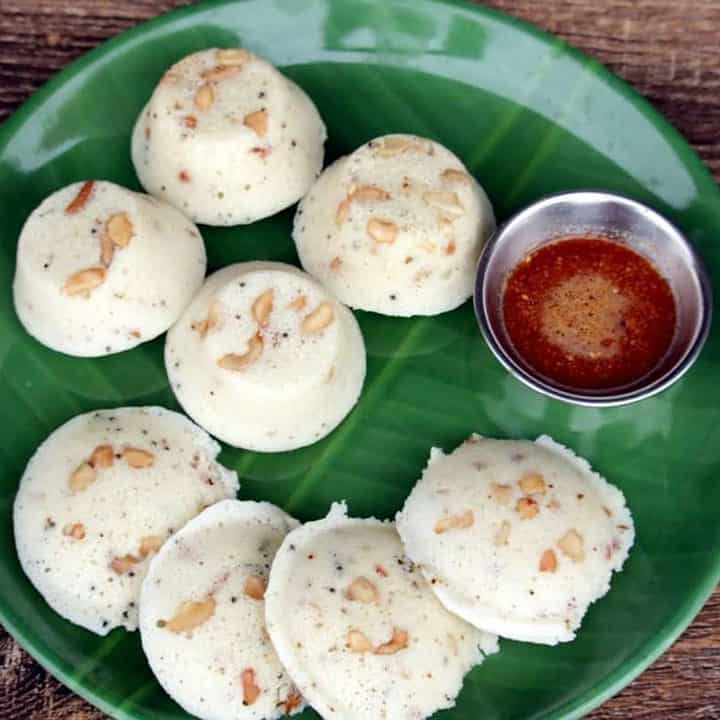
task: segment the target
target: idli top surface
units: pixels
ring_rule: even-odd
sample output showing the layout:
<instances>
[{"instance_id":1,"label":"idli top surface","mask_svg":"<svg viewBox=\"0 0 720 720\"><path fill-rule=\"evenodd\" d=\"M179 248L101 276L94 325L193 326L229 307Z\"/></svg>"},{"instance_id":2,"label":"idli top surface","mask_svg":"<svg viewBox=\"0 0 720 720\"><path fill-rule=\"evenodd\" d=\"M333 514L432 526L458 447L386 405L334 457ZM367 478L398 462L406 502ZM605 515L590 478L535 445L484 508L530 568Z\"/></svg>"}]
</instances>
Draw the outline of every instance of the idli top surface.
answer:
<instances>
[{"instance_id":1,"label":"idli top surface","mask_svg":"<svg viewBox=\"0 0 720 720\"><path fill-rule=\"evenodd\" d=\"M204 243L196 227L176 209L165 203L106 181L89 181L70 185L50 195L33 212L24 225L18 242L14 294L16 311L27 331L42 343L55 350L77 356L101 356L126 350L158 336L175 322L202 284L206 266Z\"/></svg>"},{"instance_id":2,"label":"idli top surface","mask_svg":"<svg viewBox=\"0 0 720 720\"><path fill-rule=\"evenodd\" d=\"M142 587L140 609L140 626L143 648L154 673L163 687L187 712L204 720L268 720L301 711L304 702L284 670L273 648L265 628L263 596L273 557L284 536L299 524L278 508L268 503L226 500L212 506L191 521L168 541L153 560Z\"/></svg>"},{"instance_id":3,"label":"idli top surface","mask_svg":"<svg viewBox=\"0 0 720 720\"><path fill-rule=\"evenodd\" d=\"M192 53L172 66L163 76L136 122L132 142L133 163L143 186L152 194L166 199L196 221L211 225L233 225L250 223L286 208L304 195L322 168L325 127L313 103L303 91L268 62L244 49L213 49Z\"/></svg>"},{"instance_id":4,"label":"idli top surface","mask_svg":"<svg viewBox=\"0 0 720 720\"><path fill-rule=\"evenodd\" d=\"M363 719L377 718L418 720L442 708L452 707L466 672L497 648L497 638L478 631L442 608L418 569L405 555L393 524L372 519L348 519L344 504L335 504L325 519L307 524L287 535L273 563L266 599L266 617L269 633L280 658L305 698L323 718Z\"/></svg>"},{"instance_id":5,"label":"idli top surface","mask_svg":"<svg viewBox=\"0 0 720 720\"><path fill-rule=\"evenodd\" d=\"M157 407L128 407L87 413L76 417L59 427L41 444L29 462L21 480L14 507L14 530L18 556L26 574L56 613L102 636L118 625L133 631L137 625L137 599L149 559L172 534L207 506L234 495L238 488L237 475L214 461L221 448L208 435L182 415Z\"/></svg>"},{"instance_id":6,"label":"idli top surface","mask_svg":"<svg viewBox=\"0 0 720 720\"><path fill-rule=\"evenodd\" d=\"M374 139L327 168L302 201L295 217L293 235L303 267L325 285L343 302L354 308L401 316L438 314L455 308L472 295L477 260L483 244L495 227L494 215L486 194L457 156L438 143L418 136L396 134Z\"/></svg>"},{"instance_id":7,"label":"idli top surface","mask_svg":"<svg viewBox=\"0 0 720 720\"><path fill-rule=\"evenodd\" d=\"M633 523L622 492L592 471L588 463L543 435L536 442L485 439L475 435L449 455L434 448L426 469L397 517L397 526L409 556L421 566L432 587L445 606L478 627L511 639L550 644L572 640L589 605L609 590L612 571L620 571L634 541Z\"/></svg>"}]
</instances>

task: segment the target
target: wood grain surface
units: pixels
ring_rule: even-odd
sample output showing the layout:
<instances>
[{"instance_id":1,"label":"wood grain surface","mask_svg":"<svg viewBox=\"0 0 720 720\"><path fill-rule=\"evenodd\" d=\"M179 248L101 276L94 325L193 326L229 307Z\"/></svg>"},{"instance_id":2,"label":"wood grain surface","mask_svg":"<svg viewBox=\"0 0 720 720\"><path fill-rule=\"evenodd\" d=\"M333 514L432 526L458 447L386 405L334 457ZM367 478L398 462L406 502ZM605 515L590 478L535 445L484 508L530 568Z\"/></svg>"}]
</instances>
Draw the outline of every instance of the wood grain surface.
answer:
<instances>
[{"instance_id":1,"label":"wood grain surface","mask_svg":"<svg viewBox=\"0 0 720 720\"><path fill-rule=\"evenodd\" d=\"M487 4L537 24L571 42L610 67L655 104L689 140L718 179L720 175L720 0L493 0ZM50 77L70 61L95 45L143 20L190 2L186 0L0 0L0 122ZM593 720L655 720L666 717L694 720L720 720L720 590L716 592L699 616L678 642L631 685L589 716ZM99 720L105 716L66 689L43 670L0 628L0 720Z\"/></svg>"}]
</instances>

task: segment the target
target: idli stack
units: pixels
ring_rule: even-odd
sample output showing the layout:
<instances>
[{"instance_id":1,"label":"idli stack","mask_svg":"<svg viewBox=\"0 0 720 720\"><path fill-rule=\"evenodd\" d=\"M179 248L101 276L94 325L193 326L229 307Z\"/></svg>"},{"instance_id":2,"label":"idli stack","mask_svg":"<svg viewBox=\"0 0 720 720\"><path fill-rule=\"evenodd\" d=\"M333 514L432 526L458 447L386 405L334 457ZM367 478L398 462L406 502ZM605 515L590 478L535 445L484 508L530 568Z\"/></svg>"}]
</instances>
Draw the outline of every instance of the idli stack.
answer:
<instances>
[{"instance_id":1,"label":"idli stack","mask_svg":"<svg viewBox=\"0 0 720 720\"><path fill-rule=\"evenodd\" d=\"M195 221L211 225L233 225L250 223L278 212L294 203L304 195L322 168L326 130L314 104L302 90L269 63L244 48L202 50L183 58L165 73L136 122L132 140L132 159L140 181L147 191L172 203Z\"/></svg>"},{"instance_id":2,"label":"idli stack","mask_svg":"<svg viewBox=\"0 0 720 720\"><path fill-rule=\"evenodd\" d=\"M172 533L208 506L235 495L238 487L237 475L215 461L221 447L183 415L156 407L127 407L81 414L58 428L39 446L24 472L14 506L14 531L19 560L27 576L53 609L68 620L103 636L118 625L133 631L137 626L139 589L151 558Z\"/></svg>"},{"instance_id":3,"label":"idli stack","mask_svg":"<svg viewBox=\"0 0 720 720\"><path fill-rule=\"evenodd\" d=\"M177 210L166 203L106 181L88 181L69 185L46 198L27 220L19 237L13 299L19 319L31 335L48 347L70 355L92 357L124 351L163 333L175 322L202 284L206 266L204 243L196 227Z\"/></svg>"},{"instance_id":4,"label":"idli stack","mask_svg":"<svg viewBox=\"0 0 720 720\"><path fill-rule=\"evenodd\" d=\"M267 627L278 655L303 696L323 717L347 720L374 718L419 720L443 708L452 707L466 673L497 648L497 638L477 630L441 607L416 565L406 557L393 524L377 520L348 518L345 504L334 504L325 519L308 523L287 535L276 556L265 597Z\"/></svg>"},{"instance_id":5,"label":"idli stack","mask_svg":"<svg viewBox=\"0 0 720 720\"><path fill-rule=\"evenodd\" d=\"M273 648L265 628L264 597L268 574L276 551L286 534L299 524L272 504L247 501L226 500L214 505L192 520L166 543L152 562L141 591L140 629L143 648L154 673L166 692L189 713L203 720L273 719L299 712L304 706L303 699L285 672Z\"/></svg>"},{"instance_id":6,"label":"idli stack","mask_svg":"<svg viewBox=\"0 0 720 720\"><path fill-rule=\"evenodd\" d=\"M458 157L437 142L413 135L395 134L373 139L326 169L300 204L295 218L293 235L303 268L321 282L343 302L351 307L396 316L435 315L455 308L472 295L477 261L483 244L495 228L494 214L486 194Z\"/></svg>"},{"instance_id":7,"label":"idli stack","mask_svg":"<svg viewBox=\"0 0 720 720\"><path fill-rule=\"evenodd\" d=\"M211 434L234 446L265 452L285 451L313 443L332 432L359 399L365 375L366 359L363 339L356 318L308 275L291 266L278 263L254 262L231 265L212 275L177 324L168 333L165 354L166 367L173 390L186 412Z\"/></svg>"},{"instance_id":8,"label":"idli stack","mask_svg":"<svg viewBox=\"0 0 720 720\"><path fill-rule=\"evenodd\" d=\"M433 590L445 607L479 628L512 639L551 645L573 639L590 604L608 592L612 573L621 570L634 540L633 522L622 493L595 472L582 459L544 435L535 441L491 440L475 435L449 455L433 448L427 468L397 517L397 527L409 557L420 565Z\"/></svg>"}]
</instances>

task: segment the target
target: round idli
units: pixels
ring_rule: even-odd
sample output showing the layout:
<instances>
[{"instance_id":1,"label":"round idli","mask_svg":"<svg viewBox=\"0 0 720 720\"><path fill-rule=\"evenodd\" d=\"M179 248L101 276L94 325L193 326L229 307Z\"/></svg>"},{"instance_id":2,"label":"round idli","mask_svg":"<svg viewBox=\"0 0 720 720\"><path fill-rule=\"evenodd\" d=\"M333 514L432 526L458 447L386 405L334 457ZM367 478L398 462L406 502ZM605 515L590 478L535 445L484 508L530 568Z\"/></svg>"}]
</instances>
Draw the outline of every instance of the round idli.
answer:
<instances>
[{"instance_id":1,"label":"round idli","mask_svg":"<svg viewBox=\"0 0 720 720\"><path fill-rule=\"evenodd\" d=\"M266 624L277 653L302 695L323 718L417 720L454 705L465 674L497 648L497 638L477 630L441 607L416 565L406 557L393 524L373 519L348 519L345 504L334 504L326 519L308 523L287 535L274 560L266 595Z\"/></svg>"},{"instance_id":2,"label":"round idli","mask_svg":"<svg viewBox=\"0 0 720 720\"><path fill-rule=\"evenodd\" d=\"M247 501L225 500L205 510L171 538L153 559L142 586L139 624L143 648L152 670L165 691L190 714L204 720L269 720L298 712L304 707L304 701L284 670L272 646L265 627L264 594L273 557L286 534L299 523L272 504Z\"/></svg>"},{"instance_id":3,"label":"round idli","mask_svg":"<svg viewBox=\"0 0 720 720\"><path fill-rule=\"evenodd\" d=\"M409 557L419 564L441 602L450 610L482 630L516 640L553 645L572 640L590 604L608 593L612 572L621 570L634 540L634 526L622 492L592 471L588 463L544 435L535 441L495 440L473 436L449 455L433 448L428 465L397 517L397 527Z\"/></svg>"},{"instance_id":4,"label":"round idli","mask_svg":"<svg viewBox=\"0 0 720 720\"><path fill-rule=\"evenodd\" d=\"M310 444L332 432L359 399L365 375L366 359L363 337L353 314L306 274L287 264L253 261L229 266L210 276L199 294L166 338L165 361L172 388L185 411L206 430L230 445L263 452L286 451Z\"/></svg>"},{"instance_id":5,"label":"round idli","mask_svg":"<svg viewBox=\"0 0 720 720\"><path fill-rule=\"evenodd\" d=\"M493 210L485 193L457 156L437 142L412 135L397 134L376 138L326 169L301 203L295 217L293 235L303 267L349 307L395 316L434 315L456 308L472 295L478 258L485 241L495 229Z\"/></svg>"},{"instance_id":6,"label":"round idli","mask_svg":"<svg viewBox=\"0 0 720 720\"><path fill-rule=\"evenodd\" d=\"M210 504L235 495L238 487L237 475L214 461L221 448L203 431L182 415L157 407L127 407L81 414L56 429L39 447L26 466L14 504L14 533L20 563L28 578L53 609L68 620L103 636L118 625L133 631L137 626L137 602L149 559L172 533Z\"/></svg>"},{"instance_id":7,"label":"round idli","mask_svg":"<svg viewBox=\"0 0 720 720\"><path fill-rule=\"evenodd\" d=\"M293 204L304 195L322 168L326 129L314 104L300 88L265 60L244 49L213 49L194 53L180 60L165 73L137 120L132 139L132 160L141 183L147 191L172 203L195 221L211 225L233 225L250 223L276 213Z\"/></svg>"},{"instance_id":8,"label":"round idli","mask_svg":"<svg viewBox=\"0 0 720 720\"><path fill-rule=\"evenodd\" d=\"M70 185L50 195L31 213L20 234L13 291L16 311L26 330L41 343L55 350L74 356L95 357L128 350L163 333L175 322L202 284L206 268L206 255L203 241L196 227L176 209L165 203L106 181L89 181Z\"/></svg>"}]
</instances>

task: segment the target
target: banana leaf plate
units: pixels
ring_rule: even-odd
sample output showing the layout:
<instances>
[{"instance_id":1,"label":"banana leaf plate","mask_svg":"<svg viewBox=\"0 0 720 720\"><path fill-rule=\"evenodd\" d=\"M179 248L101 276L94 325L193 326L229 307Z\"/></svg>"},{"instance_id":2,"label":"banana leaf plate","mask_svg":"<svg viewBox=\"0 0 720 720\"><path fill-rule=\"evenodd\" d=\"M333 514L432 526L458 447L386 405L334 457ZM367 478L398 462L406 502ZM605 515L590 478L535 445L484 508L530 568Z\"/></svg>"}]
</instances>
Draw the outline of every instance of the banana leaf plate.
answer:
<instances>
[{"instance_id":1,"label":"banana leaf plate","mask_svg":"<svg viewBox=\"0 0 720 720\"><path fill-rule=\"evenodd\" d=\"M549 35L483 7L438 0L223 0L189 7L137 27L90 52L54 78L0 129L0 447L0 620L19 642L66 685L112 716L124 720L180 720L187 717L160 689L144 660L137 634L115 631L103 640L56 617L27 581L17 561L12 536L12 503L23 468L37 444L53 429L80 411L127 404L158 404L177 409L163 369L161 339L121 354L94 360L70 358L44 348L23 332L12 307L11 286L18 233L25 218L47 193L76 180L99 177L138 188L128 155L131 124L164 70L183 55L208 46L245 46L271 59L311 95L329 127L328 162L378 134L405 131L436 138L458 154L488 191L500 219L543 194L575 188L602 188L630 195L657 208L680 226L700 250L716 283L720 282L720 193L713 179L681 137L652 107L603 67ZM242 497L273 501L304 521L324 515L332 500L346 498L354 515L392 516L421 472L431 445L452 449L473 431L489 436L533 438L544 432L581 454L625 492L637 524L637 544L624 572L615 578L610 594L592 607L575 642L552 648L511 642L469 675L455 708L439 715L452 720L577 718L618 691L670 645L702 606L720 576L720 451L720 332L714 330L694 370L665 394L628 407L605 409L571 407L535 394L503 371L481 340L470 302L455 311L438 317L403 319L358 312L368 351L368 378L360 404L335 432L312 447L288 453L264 455L225 448L221 460L239 471ZM289 211L248 227L204 230L211 271L231 262L262 258L296 263Z\"/></svg>"}]
</instances>

